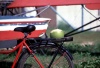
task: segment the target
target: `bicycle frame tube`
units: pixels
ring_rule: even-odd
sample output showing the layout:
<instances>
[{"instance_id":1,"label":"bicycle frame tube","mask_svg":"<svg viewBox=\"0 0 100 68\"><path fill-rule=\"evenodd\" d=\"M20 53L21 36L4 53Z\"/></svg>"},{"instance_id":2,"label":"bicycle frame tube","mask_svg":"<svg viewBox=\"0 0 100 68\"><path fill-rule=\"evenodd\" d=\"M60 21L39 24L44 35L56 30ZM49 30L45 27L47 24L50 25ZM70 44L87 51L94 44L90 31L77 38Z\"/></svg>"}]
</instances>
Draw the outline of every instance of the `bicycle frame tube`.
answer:
<instances>
[{"instance_id":1,"label":"bicycle frame tube","mask_svg":"<svg viewBox=\"0 0 100 68\"><path fill-rule=\"evenodd\" d=\"M40 67L40 68L44 68L44 67L37 57L34 55L32 51L24 41L24 43L25 45L28 50L33 56L37 63Z\"/></svg>"},{"instance_id":2,"label":"bicycle frame tube","mask_svg":"<svg viewBox=\"0 0 100 68\"><path fill-rule=\"evenodd\" d=\"M0 54L9 54L15 52L19 47L20 49L20 47L23 43L22 41L21 43L16 46L16 47L11 50L2 50L1 49Z\"/></svg>"},{"instance_id":3,"label":"bicycle frame tube","mask_svg":"<svg viewBox=\"0 0 100 68\"><path fill-rule=\"evenodd\" d=\"M40 62L36 56L35 55L33 56L36 61L40 67L40 68L44 68L45 67L41 64L43 63L40 63Z\"/></svg>"},{"instance_id":4,"label":"bicycle frame tube","mask_svg":"<svg viewBox=\"0 0 100 68\"><path fill-rule=\"evenodd\" d=\"M18 60L22 50L24 41L22 41L19 48L18 52L15 58L13 63L12 68L15 68L15 66Z\"/></svg>"},{"instance_id":5,"label":"bicycle frame tube","mask_svg":"<svg viewBox=\"0 0 100 68\"><path fill-rule=\"evenodd\" d=\"M31 54L34 53L32 51L28 46L25 41L27 40L23 39L23 41L16 46L13 50L4 50L0 51L0 54L9 54L14 52L18 49L19 49L17 54L13 62L13 64L11 68L15 68L15 66L19 58L23 48L23 46L27 46L26 47ZM43 66L41 62L40 64L40 62L36 56L34 54L33 56L34 58L38 64L39 64L40 68L44 68L44 66Z\"/></svg>"},{"instance_id":6,"label":"bicycle frame tube","mask_svg":"<svg viewBox=\"0 0 100 68\"><path fill-rule=\"evenodd\" d=\"M23 47L23 43L26 41L24 40L16 46L13 50L6 50L0 51L0 54L9 54L14 52L18 49L19 49L17 54L14 60L13 64L11 68L15 68L15 66L21 53Z\"/></svg>"}]
</instances>

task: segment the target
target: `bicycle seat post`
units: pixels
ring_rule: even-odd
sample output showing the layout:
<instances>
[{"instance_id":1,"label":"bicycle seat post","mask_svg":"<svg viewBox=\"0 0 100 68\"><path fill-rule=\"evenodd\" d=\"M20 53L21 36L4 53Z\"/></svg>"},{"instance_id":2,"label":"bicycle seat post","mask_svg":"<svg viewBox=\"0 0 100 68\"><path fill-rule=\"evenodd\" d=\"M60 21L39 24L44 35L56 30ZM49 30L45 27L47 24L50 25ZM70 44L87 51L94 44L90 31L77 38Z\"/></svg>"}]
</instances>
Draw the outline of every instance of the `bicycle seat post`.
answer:
<instances>
[{"instance_id":1,"label":"bicycle seat post","mask_svg":"<svg viewBox=\"0 0 100 68\"><path fill-rule=\"evenodd\" d=\"M29 33L24 33L24 38L27 38L28 34Z\"/></svg>"}]
</instances>

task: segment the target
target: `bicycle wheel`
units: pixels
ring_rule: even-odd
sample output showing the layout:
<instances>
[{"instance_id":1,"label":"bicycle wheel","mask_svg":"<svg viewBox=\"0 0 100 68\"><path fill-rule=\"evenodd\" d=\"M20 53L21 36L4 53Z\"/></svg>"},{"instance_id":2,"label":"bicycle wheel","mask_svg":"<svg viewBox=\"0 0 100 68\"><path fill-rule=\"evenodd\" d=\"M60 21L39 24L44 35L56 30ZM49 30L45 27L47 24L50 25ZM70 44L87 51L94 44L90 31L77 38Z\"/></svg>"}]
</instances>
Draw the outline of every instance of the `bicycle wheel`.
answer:
<instances>
[{"instance_id":1,"label":"bicycle wheel","mask_svg":"<svg viewBox=\"0 0 100 68\"><path fill-rule=\"evenodd\" d=\"M33 49L35 54L41 62L43 64L44 68L75 68L73 66L73 62L72 61L68 55L66 51L65 53L62 49L59 49L55 47L45 46L44 46L37 48ZM24 50L18 62L17 67L18 68L41 68L39 66L33 58L33 56L26 51L28 50ZM55 54L56 53L55 59L54 60L52 64L50 66L50 63L53 58Z\"/></svg>"}]
</instances>

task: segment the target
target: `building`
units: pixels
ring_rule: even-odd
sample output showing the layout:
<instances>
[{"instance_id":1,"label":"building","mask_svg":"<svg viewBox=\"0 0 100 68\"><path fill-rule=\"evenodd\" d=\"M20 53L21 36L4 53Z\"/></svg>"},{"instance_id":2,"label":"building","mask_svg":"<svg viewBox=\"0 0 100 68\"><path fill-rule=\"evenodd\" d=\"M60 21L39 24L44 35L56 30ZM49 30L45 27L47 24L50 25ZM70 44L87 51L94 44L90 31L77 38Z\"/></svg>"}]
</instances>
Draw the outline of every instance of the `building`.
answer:
<instances>
[{"instance_id":1,"label":"building","mask_svg":"<svg viewBox=\"0 0 100 68\"><path fill-rule=\"evenodd\" d=\"M100 11L98 10L91 10L87 9L84 5L84 7L83 9L81 5L70 5L68 6L58 6L57 9L58 13L66 20L67 20L67 21L73 28L77 28L95 19L99 17L100 15ZM90 28L95 26L100 25L100 20L96 21L92 23L85 27L83 27L83 30ZM100 31L100 27L93 29L93 31ZM57 16L57 20L61 21L62 19L61 18Z\"/></svg>"}]
</instances>

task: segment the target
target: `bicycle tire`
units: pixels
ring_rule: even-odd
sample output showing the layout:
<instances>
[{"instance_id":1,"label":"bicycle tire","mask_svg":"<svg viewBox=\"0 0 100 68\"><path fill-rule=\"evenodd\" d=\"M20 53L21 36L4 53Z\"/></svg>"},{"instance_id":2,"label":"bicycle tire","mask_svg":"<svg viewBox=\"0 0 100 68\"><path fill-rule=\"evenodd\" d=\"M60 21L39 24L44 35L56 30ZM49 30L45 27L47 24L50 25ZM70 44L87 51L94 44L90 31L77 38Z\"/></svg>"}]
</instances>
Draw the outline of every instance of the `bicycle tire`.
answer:
<instances>
[{"instance_id":1,"label":"bicycle tire","mask_svg":"<svg viewBox=\"0 0 100 68\"><path fill-rule=\"evenodd\" d=\"M46 46L42 46L42 47L34 49L36 51L35 54L38 58L40 61L41 59L42 64L46 67L43 68L74 68L73 62L72 61L67 53L68 52L61 52L64 50L60 49L59 50L58 52L59 52L56 57L55 60L51 66L52 67L48 67L50 63L51 59L53 55L57 49L56 47L52 47L48 46L44 47ZM29 52L25 49L20 57L20 59L19 59L16 67L19 68L41 68L39 66L35 61L30 53L27 53ZM39 49L42 49L44 53L41 53L43 52ZM61 60L61 61L58 60L62 59Z\"/></svg>"}]
</instances>

